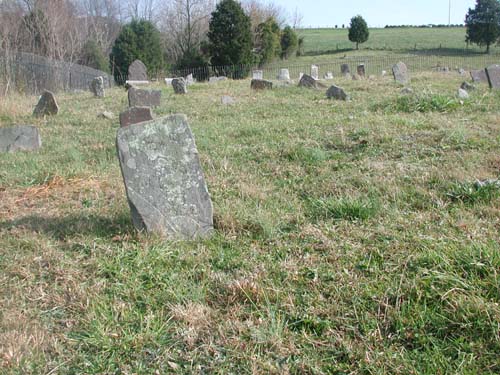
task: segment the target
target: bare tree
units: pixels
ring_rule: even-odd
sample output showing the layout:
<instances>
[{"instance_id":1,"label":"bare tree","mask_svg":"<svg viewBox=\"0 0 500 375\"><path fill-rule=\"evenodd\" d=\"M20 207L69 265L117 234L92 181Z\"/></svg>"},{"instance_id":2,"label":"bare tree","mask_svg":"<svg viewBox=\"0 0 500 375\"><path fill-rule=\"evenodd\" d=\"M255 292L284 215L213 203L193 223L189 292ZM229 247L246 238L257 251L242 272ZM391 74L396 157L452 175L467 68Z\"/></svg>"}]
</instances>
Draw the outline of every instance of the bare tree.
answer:
<instances>
[{"instance_id":1,"label":"bare tree","mask_svg":"<svg viewBox=\"0 0 500 375\"><path fill-rule=\"evenodd\" d=\"M278 25L282 28L286 24L288 19L286 10L282 7L278 5L271 2L266 2L262 0L245 0L241 2L246 14L251 18L252 25L252 29L255 30L259 25L265 21L270 18L274 18Z\"/></svg>"},{"instance_id":2,"label":"bare tree","mask_svg":"<svg viewBox=\"0 0 500 375\"><path fill-rule=\"evenodd\" d=\"M296 7L291 16L291 25L294 29L298 29L302 27L303 18L303 14L299 11L297 7Z\"/></svg>"}]
</instances>

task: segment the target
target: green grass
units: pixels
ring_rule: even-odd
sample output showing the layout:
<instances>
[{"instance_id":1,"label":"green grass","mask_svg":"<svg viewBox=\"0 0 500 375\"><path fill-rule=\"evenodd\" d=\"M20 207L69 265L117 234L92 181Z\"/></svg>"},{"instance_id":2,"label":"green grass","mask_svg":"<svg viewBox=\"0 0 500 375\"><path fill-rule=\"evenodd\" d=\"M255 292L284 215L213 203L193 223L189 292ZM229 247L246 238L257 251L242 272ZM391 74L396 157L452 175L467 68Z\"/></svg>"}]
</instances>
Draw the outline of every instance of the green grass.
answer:
<instances>
[{"instance_id":1,"label":"green grass","mask_svg":"<svg viewBox=\"0 0 500 375\"><path fill-rule=\"evenodd\" d=\"M59 94L60 115L43 120L30 117L35 97L12 97L0 102L0 127L30 122L40 128L44 147L35 153L0 154L0 373L5 374L264 374L499 374L500 248L499 238L500 196L497 186L474 183L500 177L500 94L480 85L465 104L453 99L464 78L457 74L425 73L412 75L413 97L404 97L390 76L361 81L335 79L353 99L348 102L326 100L324 91L286 87L252 93L249 80L191 85L189 95L178 96L162 85L162 104L154 114L186 113L195 137L215 211L215 235L205 241L175 242L134 231L114 146L118 122L97 117L105 109L117 114L126 108L126 93L121 89L108 90L105 100L93 99L90 94ZM220 102L221 95L233 95L237 104L224 107Z\"/></svg>"}]
</instances>

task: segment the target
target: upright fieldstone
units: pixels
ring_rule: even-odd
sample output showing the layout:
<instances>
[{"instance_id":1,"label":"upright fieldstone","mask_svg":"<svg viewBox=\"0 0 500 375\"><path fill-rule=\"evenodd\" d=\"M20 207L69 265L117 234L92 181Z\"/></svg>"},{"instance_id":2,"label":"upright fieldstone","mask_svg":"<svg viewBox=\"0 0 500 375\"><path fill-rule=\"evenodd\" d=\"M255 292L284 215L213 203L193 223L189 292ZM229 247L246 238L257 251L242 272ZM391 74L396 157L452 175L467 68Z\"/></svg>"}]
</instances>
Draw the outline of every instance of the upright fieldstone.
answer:
<instances>
[{"instance_id":1,"label":"upright fieldstone","mask_svg":"<svg viewBox=\"0 0 500 375\"><path fill-rule=\"evenodd\" d=\"M94 95L95 97L99 97L102 98L105 96L104 85L104 80L102 76L98 76L100 77L95 77L92 81L90 85L91 91Z\"/></svg>"},{"instance_id":2,"label":"upright fieldstone","mask_svg":"<svg viewBox=\"0 0 500 375\"><path fill-rule=\"evenodd\" d=\"M358 74L360 78L365 78L366 74L365 64L361 64L357 66L357 74Z\"/></svg>"},{"instance_id":3,"label":"upright fieldstone","mask_svg":"<svg viewBox=\"0 0 500 375\"><path fill-rule=\"evenodd\" d=\"M489 85L491 89L500 89L500 65L492 65L486 68L486 73L488 80Z\"/></svg>"},{"instance_id":4,"label":"upright fieldstone","mask_svg":"<svg viewBox=\"0 0 500 375\"><path fill-rule=\"evenodd\" d=\"M350 69L348 64L342 64L341 67L341 75L344 77L350 77Z\"/></svg>"},{"instance_id":5,"label":"upright fieldstone","mask_svg":"<svg viewBox=\"0 0 500 375\"><path fill-rule=\"evenodd\" d=\"M149 90L139 89L132 86L128 91L129 107L156 107L160 105L161 101L161 90Z\"/></svg>"},{"instance_id":6,"label":"upright fieldstone","mask_svg":"<svg viewBox=\"0 0 500 375\"><path fill-rule=\"evenodd\" d=\"M187 94L187 83L185 79L181 77L182 78L174 78L172 81L172 86L176 94Z\"/></svg>"},{"instance_id":7,"label":"upright fieldstone","mask_svg":"<svg viewBox=\"0 0 500 375\"><path fill-rule=\"evenodd\" d=\"M147 69L143 62L139 60L136 60L129 66L128 71L128 80L131 81L148 81L148 78Z\"/></svg>"},{"instance_id":8,"label":"upright fieldstone","mask_svg":"<svg viewBox=\"0 0 500 375\"><path fill-rule=\"evenodd\" d=\"M0 127L0 152L30 151L38 149L41 147L41 138L38 130L35 126L25 125L18 125L20 126L6 127Z\"/></svg>"},{"instance_id":9,"label":"upright fieldstone","mask_svg":"<svg viewBox=\"0 0 500 375\"><path fill-rule=\"evenodd\" d=\"M133 222L137 229L155 233L175 239L192 239L209 235L213 229L213 211L212 204L204 178L194 138L190 129L185 115L173 115L151 121L120 128L117 135L117 151Z\"/></svg>"},{"instance_id":10,"label":"upright fieldstone","mask_svg":"<svg viewBox=\"0 0 500 375\"><path fill-rule=\"evenodd\" d=\"M151 109L150 107L132 107L120 113L119 119L120 123L120 127L124 127L135 124L148 121L153 120Z\"/></svg>"},{"instance_id":11,"label":"upright fieldstone","mask_svg":"<svg viewBox=\"0 0 500 375\"><path fill-rule=\"evenodd\" d=\"M33 114L36 117L42 117L46 115L55 115L58 113L59 109L56 99L53 93L49 91L44 91L41 96L38 103L35 108Z\"/></svg>"},{"instance_id":12,"label":"upright fieldstone","mask_svg":"<svg viewBox=\"0 0 500 375\"><path fill-rule=\"evenodd\" d=\"M394 78L397 83L405 85L409 83L410 79L407 67L403 62L399 62L393 66L392 69L393 74Z\"/></svg>"}]
</instances>

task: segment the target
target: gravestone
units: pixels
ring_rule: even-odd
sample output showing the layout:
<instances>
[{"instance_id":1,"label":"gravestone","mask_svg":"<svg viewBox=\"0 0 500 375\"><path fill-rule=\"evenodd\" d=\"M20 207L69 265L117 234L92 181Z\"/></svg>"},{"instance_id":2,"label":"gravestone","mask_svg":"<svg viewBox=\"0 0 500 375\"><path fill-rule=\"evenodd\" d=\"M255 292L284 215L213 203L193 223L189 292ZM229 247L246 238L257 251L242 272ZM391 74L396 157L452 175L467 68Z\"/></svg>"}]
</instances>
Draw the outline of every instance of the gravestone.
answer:
<instances>
[{"instance_id":1,"label":"gravestone","mask_svg":"<svg viewBox=\"0 0 500 375\"><path fill-rule=\"evenodd\" d=\"M44 91L41 96L38 103L35 108L33 114L36 117L42 117L46 115L55 115L58 113L59 109L57 102L53 93L49 91Z\"/></svg>"},{"instance_id":2,"label":"gravestone","mask_svg":"<svg viewBox=\"0 0 500 375\"><path fill-rule=\"evenodd\" d=\"M144 230L175 239L192 239L209 235L213 229L213 211L212 204L204 178L194 138L188 124L186 116L178 114L118 129L116 144L121 169L134 226L139 230Z\"/></svg>"},{"instance_id":3,"label":"gravestone","mask_svg":"<svg viewBox=\"0 0 500 375\"><path fill-rule=\"evenodd\" d=\"M325 86L316 80L312 77L306 74L304 74L300 80L299 83L299 87L314 88L318 89L321 88L325 88Z\"/></svg>"},{"instance_id":4,"label":"gravestone","mask_svg":"<svg viewBox=\"0 0 500 375\"><path fill-rule=\"evenodd\" d=\"M400 92L400 93L404 95L409 95L413 94L414 90L408 87L403 88Z\"/></svg>"},{"instance_id":5,"label":"gravestone","mask_svg":"<svg viewBox=\"0 0 500 375\"><path fill-rule=\"evenodd\" d=\"M289 71L288 69L280 69L279 75L278 76L278 80L282 80L280 81L286 80L290 80L290 76Z\"/></svg>"},{"instance_id":6,"label":"gravestone","mask_svg":"<svg viewBox=\"0 0 500 375\"><path fill-rule=\"evenodd\" d=\"M172 82L174 78L165 78L164 80L167 86L171 86Z\"/></svg>"},{"instance_id":7,"label":"gravestone","mask_svg":"<svg viewBox=\"0 0 500 375\"><path fill-rule=\"evenodd\" d=\"M332 99L343 100L345 101L349 99L348 95L345 93L344 89L335 85L333 85L327 90L326 94L327 98Z\"/></svg>"},{"instance_id":8,"label":"gravestone","mask_svg":"<svg viewBox=\"0 0 500 375\"><path fill-rule=\"evenodd\" d=\"M457 95L459 99L468 99L469 97L469 95L467 91L463 89L459 88L457 92Z\"/></svg>"},{"instance_id":9,"label":"gravestone","mask_svg":"<svg viewBox=\"0 0 500 375\"><path fill-rule=\"evenodd\" d=\"M393 66L392 69L393 75L396 82L404 85L409 83L410 81L408 70L406 65L402 62L399 62Z\"/></svg>"},{"instance_id":10,"label":"gravestone","mask_svg":"<svg viewBox=\"0 0 500 375\"><path fill-rule=\"evenodd\" d=\"M333 74L332 72L328 72L324 75L324 79L326 80L330 80L334 78Z\"/></svg>"},{"instance_id":11,"label":"gravestone","mask_svg":"<svg viewBox=\"0 0 500 375\"><path fill-rule=\"evenodd\" d=\"M381 76L384 77L387 75L387 71L383 70L382 69Z\"/></svg>"},{"instance_id":12,"label":"gravestone","mask_svg":"<svg viewBox=\"0 0 500 375\"><path fill-rule=\"evenodd\" d=\"M102 76L98 76L100 77L95 77L92 81L90 85L91 90L95 97L99 97L101 98L105 96L104 85L104 80Z\"/></svg>"},{"instance_id":13,"label":"gravestone","mask_svg":"<svg viewBox=\"0 0 500 375\"><path fill-rule=\"evenodd\" d=\"M473 82L478 83L488 82L488 78L487 77L486 72L483 68L483 70L474 70L470 71L471 79L472 77Z\"/></svg>"},{"instance_id":14,"label":"gravestone","mask_svg":"<svg viewBox=\"0 0 500 375\"><path fill-rule=\"evenodd\" d=\"M262 80L263 78L263 71L261 70L254 70L252 75L252 79L257 79Z\"/></svg>"},{"instance_id":15,"label":"gravestone","mask_svg":"<svg viewBox=\"0 0 500 375\"><path fill-rule=\"evenodd\" d=\"M35 126L25 125L18 125L20 126L6 127L0 127L0 152L30 151L38 149L41 147L41 140L39 132Z\"/></svg>"},{"instance_id":16,"label":"gravestone","mask_svg":"<svg viewBox=\"0 0 500 375\"><path fill-rule=\"evenodd\" d=\"M272 89L273 85L274 84L270 81L266 80L252 79L251 84L251 89L256 90Z\"/></svg>"},{"instance_id":17,"label":"gravestone","mask_svg":"<svg viewBox=\"0 0 500 375\"><path fill-rule=\"evenodd\" d=\"M465 69L461 68L458 70L459 75L463 76L467 75L465 74L467 73Z\"/></svg>"},{"instance_id":18,"label":"gravestone","mask_svg":"<svg viewBox=\"0 0 500 375\"><path fill-rule=\"evenodd\" d=\"M226 81L228 78L224 76L215 77L214 75L214 77L210 77L209 79L209 83L215 83L223 81Z\"/></svg>"},{"instance_id":19,"label":"gravestone","mask_svg":"<svg viewBox=\"0 0 500 375\"><path fill-rule=\"evenodd\" d=\"M299 74L299 80L300 82L300 78L301 80L302 78L304 74L305 73L301 72Z\"/></svg>"},{"instance_id":20,"label":"gravestone","mask_svg":"<svg viewBox=\"0 0 500 375\"><path fill-rule=\"evenodd\" d=\"M235 104L235 101L233 97L226 95L225 95L221 97L221 103L224 105L231 105Z\"/></svg>"},{"instance_id":21,"label":"gravestone","mask_svg":"<svg viewBox=\"0 0 500 375\"><path fill-rule=\"evenodd\" d=\"M320 79L319 78L319 67L315 65L311 65L311 77L316 80Z\"/></svg>"},{"instance_id":22,"label":"gravestone","mask_svg":"<svg viewBox=\"0 0 500 375\"><path fill-rule=\"evenodd\" d=\"M187 83L185 79L181 77L182 78L174 78L172 81L172 86L176 94L186 94L187 92Z\"/></svg>"},{"instance_id":23,"label":"gravestone","mask_svg":"<svg viewBox=\"0 0 500 375\"><path fill-rule=\"evenodd\" d=\"M488 79L489 87L492 89L500 89L500 65L492 65L486 68L486 74Z\"/></svg>"},{"instance_id":24,"label":"gravestone","mask_svg":"<svg viewBox=\"0 0 500 375\"><path fill-rule=\"evenodd\" d=\"M359 64L361 65L358 65L357 70L357 74L361 77L359 78L364 78L366 74L365 65L363 64Z\"/></svg>"},{"instance_id":25,"label":"gravestone","mask_svg":"<svg viewBox=\"0 0 500 375\"><path fill-rule=\"evenodd\" d=\"M161 90L149 90L139 89L132 86L128 91L129 107L155 107L160 105L161 99Z\"/></svg>"},{"instance_id":26,"label":"gravestone","mask_svg":"<svg viewBox=\"0 0 500 375\"><path fill-rule=\"evenodd\" d=\"M461 84L460 88L466 91L471 91L475 90L475 86L465 81Z\"/></svg>"},{"instance_id":27,"label":"gravestone","mask_svg":"<svg viewBox=\"0 0 500 375\"><path fill-rule=\"evenodd\" d=\"M189 86L194 84L195 82L193 75L194 74L189 74L185 79L187 85Z\"/></svg>"},{"instance_id":28,"label":"gravestone","mask_svg":"<svg viewBox=\"0 0 500 375\"><path fill-rule=\"evenodd\" d=\"M348 64L342 64L341 67L341 73L343 77L347 77L350 76L350 69Z\"/></svg>"},{"instance_id":29,"label":"gravestone","mask_svg":"<svg viewBox=\"0 0 500 375\"><path fill-rule=\"evenodd\" d=\"M120 127L124 127L135 124L148 121L153 120L151 109L150 107L131 107L126 110L120 114L119 119L120 123Z\"/></svg>"},{"instance_id":30,"label":"gravestone","mask_svg":"<svg viewBox=\"0 0 500 375\"><path fill-rule=\"evenodd\" d=\"M136 60L129 66L128 71L128 81L148 81L148 78L147 69L143 62L139 60Z\"/></svg>"}]
</instances>

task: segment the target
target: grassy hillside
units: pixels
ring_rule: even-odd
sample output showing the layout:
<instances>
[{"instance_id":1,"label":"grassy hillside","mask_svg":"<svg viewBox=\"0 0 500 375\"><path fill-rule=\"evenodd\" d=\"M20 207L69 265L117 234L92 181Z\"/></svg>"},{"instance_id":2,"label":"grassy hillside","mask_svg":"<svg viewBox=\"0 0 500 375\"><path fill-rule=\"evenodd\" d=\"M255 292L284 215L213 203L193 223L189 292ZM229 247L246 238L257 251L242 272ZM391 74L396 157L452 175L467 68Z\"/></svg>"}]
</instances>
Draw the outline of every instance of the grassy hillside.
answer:
<instances>
[{"instance_id":1,"label":"grassy hillside","mask_svg":"<svg viewBox=\"0 0 500 375\"><path fill-rule=\"evenodd\" d=\"M61 115L43 120L30 117L36 97L9 98L0 102L0 127L31 122L40 128L45 147L37 153L0 154L0 373L5 374L488 374L499 374L500 268L500 196L498 188L474 182L500 177L500 94L481 86L463 104L453 97L463 77L429 73L413 76L414 96L400 96L400 88L388 77L364 81L337 81L353 97L351 102L327 101L324 92L288 87L258 93L250 91L250 81L196 84L186 96L174 96L172 89L162 86L164 104L155 111L157 116L181 112L189 116L215 209L216 234L209 241L171 242L133 230L115 150L116 121L97 118L101 110L112 110L116 115L126 107L126 93L120 89L109 90L104 100L93 99L88 93L59 95ZM232 95L238 103L223 107L220 96Z\"/></svg>"},{"instance_id":2,"label":"grassy hillside","mask_svg":"<svg viewBox=\"0 0 500 375\"><path fill-rule=\"evenodd\" d=\"M359 47L363 49L390 50L414 50L415 46L419 50L437 50L441 47L442 50L451 51L463 50L467 48L465 41L465 28L405 28L387 29L384 28L380 29L370 29L370 36L368 41ZM306 53L315 53L328 51L347 50L355 48L355 45L348 40L348 29L304 29L299 31L299 35L305 37L305 49ZM484 51L484 48L480 48L475 45L471 45L468 49L472 51ZM494 47L493 52L498 51L498 47Z\"/></svg>"}]
</instances>

